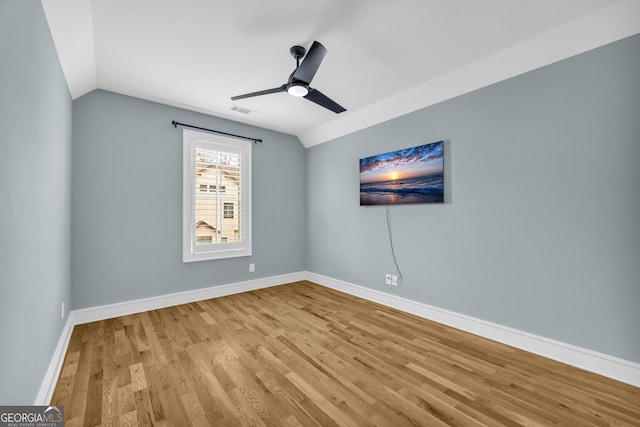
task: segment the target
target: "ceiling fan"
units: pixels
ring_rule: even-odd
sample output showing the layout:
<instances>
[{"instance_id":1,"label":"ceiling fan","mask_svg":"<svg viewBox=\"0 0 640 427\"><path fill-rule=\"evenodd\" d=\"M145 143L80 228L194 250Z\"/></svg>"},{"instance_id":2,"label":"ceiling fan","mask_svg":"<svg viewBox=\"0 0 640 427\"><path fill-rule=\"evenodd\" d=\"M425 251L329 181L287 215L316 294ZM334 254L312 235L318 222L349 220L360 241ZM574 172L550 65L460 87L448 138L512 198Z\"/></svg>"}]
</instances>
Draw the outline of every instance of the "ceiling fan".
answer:
<instances>
[{"instance_id":1,"label":"ceiling fan","mask_svg":"<svg viewBox=\"0 0 640 427\"><path fill-rule=\"evenodd\" d=\"M231 97L231 100L235 100L281 92L287 92L292 95L298 97L303 97L319 105L336 113L340 113L347 110L316 89L309 86L324 58L327 52L326 48L320 42L314 41L308 53L304 47L296 45L290 48L290 53L296 61L296 68L289 76L287 83L275 88L240 95ZM302 64L299 62L303 58Z\"/></svg>"}]
</instances>

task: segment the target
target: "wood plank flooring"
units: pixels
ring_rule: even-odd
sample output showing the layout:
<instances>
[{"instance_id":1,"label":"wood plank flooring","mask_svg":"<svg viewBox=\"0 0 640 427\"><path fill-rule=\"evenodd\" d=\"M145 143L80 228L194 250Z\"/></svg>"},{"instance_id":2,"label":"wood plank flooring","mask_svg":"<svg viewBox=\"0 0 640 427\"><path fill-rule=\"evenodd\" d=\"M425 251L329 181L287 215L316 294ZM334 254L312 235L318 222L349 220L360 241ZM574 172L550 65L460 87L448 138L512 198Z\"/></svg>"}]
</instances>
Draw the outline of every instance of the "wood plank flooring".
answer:
<instances>
[{"instance_id":1,"label":"wood plank flooring","mask_svg":"<svg viewBox=\"0 0 640 427\"><path fill-rule=\"evenodd\" d=\"M507 425L618 426L640 426L640 389L308 282L295 283L80 325L74 329L51 405L65 405L66 426L441 426Z\"/></svg>"}]
</instances>

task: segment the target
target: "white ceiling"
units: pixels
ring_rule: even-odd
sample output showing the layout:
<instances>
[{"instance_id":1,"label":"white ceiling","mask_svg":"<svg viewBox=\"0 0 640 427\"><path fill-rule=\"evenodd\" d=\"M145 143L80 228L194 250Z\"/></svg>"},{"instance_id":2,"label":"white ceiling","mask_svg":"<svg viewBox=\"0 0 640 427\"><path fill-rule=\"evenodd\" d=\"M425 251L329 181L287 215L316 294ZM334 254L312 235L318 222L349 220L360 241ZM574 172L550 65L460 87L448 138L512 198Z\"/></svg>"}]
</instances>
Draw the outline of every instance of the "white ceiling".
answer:
<instances>
[{"instance_id":1,"label":"white ceiling","mask_svg":"<svg viewBox=\"0 0 640 427\"><path fill-rule=\"evenodd\" d=\"M42 0L42 2L73 100L98 88L297 135L306 148L357 130L640 32L640 1L636 0L296 0ZM329 50L311 85L349 110L339 115L306 100L281 93L231 102L231 96L283 85L296 65L288 50L297 43L308 48L317 39ZM234 105L254 111L247 115L230 110Z\"/></svg>"}]
</instances>

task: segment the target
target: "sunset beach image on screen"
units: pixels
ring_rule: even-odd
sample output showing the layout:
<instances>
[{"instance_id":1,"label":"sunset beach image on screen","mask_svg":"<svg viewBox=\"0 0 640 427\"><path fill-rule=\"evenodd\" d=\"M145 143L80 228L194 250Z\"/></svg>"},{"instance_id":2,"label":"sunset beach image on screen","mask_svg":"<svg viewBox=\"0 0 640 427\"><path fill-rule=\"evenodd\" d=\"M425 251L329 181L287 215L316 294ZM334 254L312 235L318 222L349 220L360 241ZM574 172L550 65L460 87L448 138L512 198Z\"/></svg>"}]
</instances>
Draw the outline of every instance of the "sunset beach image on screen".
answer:
<instances>
[{"instance_id":1,"label":"sunset beach image on screen","mask_svg":"<svg viewBox=\"0 0 640 427\"><path fill-rule=\"evenodd\" d=\"M444 203L444 174L443 141L428 144L386 153L360 159L360 205L380 205L403 204L432 203Z\"/></svg>"}]
</instances>

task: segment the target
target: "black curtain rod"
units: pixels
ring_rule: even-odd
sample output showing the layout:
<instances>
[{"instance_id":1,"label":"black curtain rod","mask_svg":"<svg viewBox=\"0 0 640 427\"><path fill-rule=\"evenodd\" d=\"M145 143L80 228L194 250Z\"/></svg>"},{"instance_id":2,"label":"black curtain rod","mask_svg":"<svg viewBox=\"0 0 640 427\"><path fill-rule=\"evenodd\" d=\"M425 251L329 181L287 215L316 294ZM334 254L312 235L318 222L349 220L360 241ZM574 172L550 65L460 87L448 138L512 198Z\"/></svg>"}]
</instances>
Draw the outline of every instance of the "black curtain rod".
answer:
<instances>
[{"instance_id":1,"label":"black curtain rod","mask_svg":"<svg viewBox=\"0 0 640 427\"><path fill-rule=\"evenodd\" d=\"M201 127L191 125L178 122L174 120L171 122L174 127L181 126L201 130L214 133L232 137L242 139L250 140L256 143L262 143L262 139L253 138L234 134L220 131Z\"/></svg>"}]
</instances>

